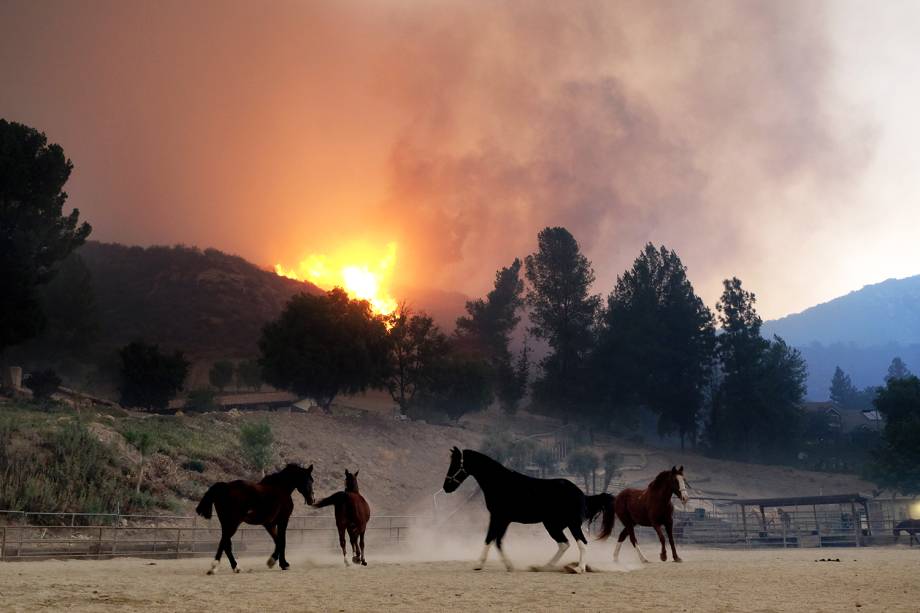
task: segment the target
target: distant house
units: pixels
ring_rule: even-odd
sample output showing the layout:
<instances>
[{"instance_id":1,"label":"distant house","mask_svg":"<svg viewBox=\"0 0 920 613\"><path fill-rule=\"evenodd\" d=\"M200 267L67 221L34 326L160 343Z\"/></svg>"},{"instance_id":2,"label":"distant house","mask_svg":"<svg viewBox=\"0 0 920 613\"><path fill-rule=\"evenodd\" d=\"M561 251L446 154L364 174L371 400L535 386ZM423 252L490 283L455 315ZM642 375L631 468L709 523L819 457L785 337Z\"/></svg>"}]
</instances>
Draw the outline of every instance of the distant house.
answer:
<instances>
[{"instance_id":1,"label":"distant house","mask_svg":"<svg viewBox=\"0 0 920 613\"><path fill-rule=\"evenodd\" d=\"M813 414L826 416L828 426L836 432L842 432L844 426L842 412L833 402L827 401L823 402L807 402L803 403L802 408L806 414Z\"/></svg>"},{"instance_id":2,"label":"distant house","mask_svg":"<svg viewBox=\"0 0 920 613\"><path fill-rule=\"evenodd\" d=\"M884 424L884 421L878 410L873 409L869 410L850 410L842 412L843 432L868 431L875 432L881 430Z\"/></svg>"}]
</instances>

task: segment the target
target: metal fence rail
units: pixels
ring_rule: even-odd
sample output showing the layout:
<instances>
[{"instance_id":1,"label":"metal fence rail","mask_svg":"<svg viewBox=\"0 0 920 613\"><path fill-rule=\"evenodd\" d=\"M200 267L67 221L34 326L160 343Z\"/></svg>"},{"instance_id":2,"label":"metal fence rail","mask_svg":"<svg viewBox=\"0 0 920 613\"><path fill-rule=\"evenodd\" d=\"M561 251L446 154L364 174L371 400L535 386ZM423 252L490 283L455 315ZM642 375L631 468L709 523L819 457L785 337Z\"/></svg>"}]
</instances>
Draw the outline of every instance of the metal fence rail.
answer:
<instances>
[{"instance_id":1,"label":"metal fence rail","mask_svg":"<svg viewBox=\"0 0 920 613\"><path fill-rule=\"evenodd\" d=\"M210 521L195 517L175 516L123 516L115 514L83 515L84 526L77 514L16 514L27 519L34 515L39 515L45 520L60 520L56 526L30 523L0 525L0 561L58 558L88 558L99 559L123 556L142 557L170 557L174 558L213 555L221 535L220 525L216 518ZM338 551L338 535L332 518L324 516L300 516L291 518L287 532L287 544L292 545L308 545ZM371 519L367 529L367 538L372 546L399 546L407 543L408 535L418 518L411 516L378 516ZM263 527L243 524L234 535L234 551L241 553L271 553L274 543Z\"/></svg>"}]
</instances>

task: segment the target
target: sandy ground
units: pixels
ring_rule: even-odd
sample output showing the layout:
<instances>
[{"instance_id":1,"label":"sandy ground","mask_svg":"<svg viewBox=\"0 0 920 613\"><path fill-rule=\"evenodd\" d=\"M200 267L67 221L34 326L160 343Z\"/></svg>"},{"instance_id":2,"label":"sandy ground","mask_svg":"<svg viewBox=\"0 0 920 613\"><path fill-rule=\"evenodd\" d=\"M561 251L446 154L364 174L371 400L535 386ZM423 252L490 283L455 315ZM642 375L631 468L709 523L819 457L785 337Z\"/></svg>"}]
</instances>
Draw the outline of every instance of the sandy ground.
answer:
<instances>
[{"instance_id":1,"label":"sandy ground","mask_svg":"<svg viewBox=\"0 0 920 613\"><path fill-rule=\"evenodd\" d=\"M511 554L521 570L510 573L494 558L483 571L474 572L470 561L421 559L415 552L370 557L370 566L345 568L333 554L289 553L290 571L268 570L262 558L243 557L241 574L231 574L225 562L216 576L205 576L208 559L165 560L53 561L0 564L0 610L11 611L57 610L102 611L152 609L174 611L239 611L263 609L282 611L619 611L919 611L920 603L920 548L822 549L757 551L683 550L684 564L657 562L639 566L632 551L625 551L619 568L610 561L610 547L592 544L591 561L601 572L576 575L523 570L535 552ZM820 558L841 559L821 562Z\"/></svg>"}]
</instances>

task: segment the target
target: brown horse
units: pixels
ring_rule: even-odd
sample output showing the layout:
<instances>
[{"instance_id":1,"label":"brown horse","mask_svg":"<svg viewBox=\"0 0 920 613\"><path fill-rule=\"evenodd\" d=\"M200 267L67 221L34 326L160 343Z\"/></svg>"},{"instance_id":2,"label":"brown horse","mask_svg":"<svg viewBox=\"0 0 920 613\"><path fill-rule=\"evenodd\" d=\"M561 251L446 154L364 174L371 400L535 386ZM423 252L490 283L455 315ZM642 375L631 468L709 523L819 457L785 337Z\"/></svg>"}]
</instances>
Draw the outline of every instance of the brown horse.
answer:
<instances>
[{"instance_id":1,"label":"brown horse","mask_svg":"<svg viewBox=\"0 0 920 613\"><path fill-rule=\"evenodd\" d=\"M634 529L636 525L653 527L658 535L661 543L660 560L667 561L665 541L661 526L665 528L673 556L673 562L682 562L676 551L673 536L673 506L670 498L677 495L684 504L688 499L687 486L683 474L683 465L658 474L645 490L625 489L615 496L615 514L624 525L614 551L614 561L617 562L622 543L628 535L642 562L648 562L638 547Z\"/></svg>"},{"instance_id":2,"label":"brown horse","mask_svg":"<svg viewBox=\"0 0 920 613\"><path fill-rule=\"evenodd\" d=\"M224 551L234 572L239 573L240 569L232 553L231 539L241 523L263 525L274 541L275 549L266 562L270 569L279 561L282 571L290 567L285 557L286 530L293 508L292 493L296 489L303 495L307 505L314 502L313 489L312 464L305 469L296 464L289 464L279 472L265 477L258 483L241 480L216 483L209 488L196 508L198 514L208 520L212 517L212 505L216 510L221 525L222 535L217 551L208 574L214 574L219 566L221 556Z\"/></svg>"},{"instance_id":3,"label":"brown horse","mask_svg":"<svg viewBox=\"0 0 920 613\"><path fill-rule=\"evenodd\" d=\"M339 540L343 554L345 566L349 566L344 535L347 530L353 552L352 563L367 566L365 558L365 535L366 527L371 515L369 505L359 492L357 477L359 470L352 474L346 468L345 475L345 490L337 492L313 505L316 509L334 504L336 525L339 533Z\"/></svg>"}]
</instances>

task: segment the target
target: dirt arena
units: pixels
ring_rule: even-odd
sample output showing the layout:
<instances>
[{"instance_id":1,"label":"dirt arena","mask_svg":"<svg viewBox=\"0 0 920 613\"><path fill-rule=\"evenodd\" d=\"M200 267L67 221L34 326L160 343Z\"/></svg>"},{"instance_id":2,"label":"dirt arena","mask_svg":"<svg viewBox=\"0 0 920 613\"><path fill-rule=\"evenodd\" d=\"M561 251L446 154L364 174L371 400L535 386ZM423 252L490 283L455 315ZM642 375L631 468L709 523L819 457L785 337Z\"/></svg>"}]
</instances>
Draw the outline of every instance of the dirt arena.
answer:
<instances>
[{"instance_id":1,"label":"dirt arena","mask_svg":"<svg viewBox=\"0 0 920 613\"><path fill-rule=\"evenodd\" d=\"M336 556L291 552L289 572L267 569L262 558L241 557L242 574L231 574L225 562L216 576L206 576L207 558L174 560L123 559L103 561L52 561L0 564L0 609L7 611L63 610L78 611L157 609L171 611L244 611L270 608L279 611L551 611L856 611L919 611L920 603L920 547L779 550L770 551L684 550L684 564L654 562L640 567L631 551L625 551L618 569L610 560L610 547L592 547L590 561L601 571L579 575L528 572L525 565L534 554L511 556L521 569L509 574L497 560L491 560L483 571L473 572L471 561L419 561L419 556L406 553L370 557L371 566L345 568ZM831 557L841 562L815 560Z\"/></svg>"}]
</instances>

